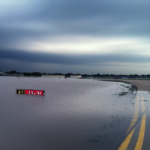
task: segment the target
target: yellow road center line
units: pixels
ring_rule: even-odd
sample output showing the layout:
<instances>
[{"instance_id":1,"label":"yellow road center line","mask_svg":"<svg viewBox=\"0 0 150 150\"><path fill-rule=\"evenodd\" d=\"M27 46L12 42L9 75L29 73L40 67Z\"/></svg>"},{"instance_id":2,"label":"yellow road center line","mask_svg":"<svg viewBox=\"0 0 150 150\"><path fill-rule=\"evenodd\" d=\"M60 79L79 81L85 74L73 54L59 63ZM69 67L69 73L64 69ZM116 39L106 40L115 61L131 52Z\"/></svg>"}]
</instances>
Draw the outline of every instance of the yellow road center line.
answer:
<instances>
[{"instance_id":1,"label":"yellow road center line","mask_svg":"<svg viewBox=\"0 0 150 150\"><path fill-rule=\"evenodd\" d=\"M141 150L142 148L143 143L144 139L145 132L146 118L146 114L145 112L142 118L140 130L138 139L136 145L135 150ZM141 101L142 109L142 114L145 110L144 103L145 102ZM144 99L142 96L142 101Z\"/></svg>"},{"instance_id":2,"label":"yellow road center line","mask_svg":"<svg viewBox=\"0 0 150 150\"><path fill-rule=\"evenodd\" d=\"M129 133L125 140L123 142L120 146L118 150L126 150L129 144L135 129L135 127L133 128L131 132L130 131L131 129L135 124L137 120L138 116L139 109L139 105L138 103L139 97L137 97L135 108L134 116L133 117L132 121L130 125L127 133ZM146 113L144 113L143 117L142 117L140 130L137 142L134 150L141 150L142 148L143 143L144 139L145 132L146 120ZM142 114L145 110L144 101L143 103L144 98L142 96L141 106L142 104Z\"/></svg>"},{"instance_id":3,"label":"yellow road center line","mask_svg":"<svg viewBox=\"0 0 150 150\"><path fill-rule=\"evenodd\" d=\"M139 110L139 96L138 96L135 103L135 110L132 121L131 122L131 123L127 132L128 135L124 141L123 141L118 150L126 150L129 144L135 129L135 126L132 130L131 132L131 129L135 124L137 121Z\"/></svg>"},{"instance_id":4,"label":"yellow road center line","mask_svg":"<svg viewBox=\"0 0 150 150\"><path fill-rule=\"evenodd\" d=\"M127 132L127 135L129 133L132 127L136 124L137 120L138 119L132 119L131 123Z\"/></svg>"},{"instance_id":5,"label":"yellow road center line","mask_svg":"<svg viewBox=\"0 0 150 150\"><path fill-rule=\"evenodd\" d=\"M139 97L138 95L135 105L135 111L133 117L133 118L129 127L127 133L128 134L133 126L134 126L137 121L139 110Z\"/></svg>"},{"instance_id":6,"label":"yellow road center line","mask_svg":"<svg viewBox=\"0 0 150 150\"><path fill-rule=\"evenodd\" d=\"M118 150L126 150L129 144L135 129L134 127L131 132L130 132L126 138L120 146Z\"/></svg>"},{"instance_id":7,"label":"yellow road center line","mask_svg":"<svg viewBox=\"0 0 150 150\"><path fill-rule=\"evenodd\" d=\"M145 130L146 120L146 113L145 113L142 118L141 126L138 139L136 145L135 150L141 150L142 148L143 143L144 139Z\"/></svg>"}]
</instances>

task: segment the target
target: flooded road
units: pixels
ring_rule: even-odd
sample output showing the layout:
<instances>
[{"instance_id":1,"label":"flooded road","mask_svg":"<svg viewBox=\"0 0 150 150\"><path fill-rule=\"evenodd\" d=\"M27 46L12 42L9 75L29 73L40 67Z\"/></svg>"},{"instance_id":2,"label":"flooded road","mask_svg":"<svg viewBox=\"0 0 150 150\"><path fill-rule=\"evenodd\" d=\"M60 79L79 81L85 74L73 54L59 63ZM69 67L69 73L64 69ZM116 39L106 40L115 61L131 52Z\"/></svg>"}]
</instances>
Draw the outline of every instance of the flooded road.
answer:
<instances>
[{"instance_id":1,"label":"flooded road","mask_svg":"<svg viewBox=\"0 0 150 150\"><path fill-rule=\"evenodd\" d=\"M138 138L139 129L138 128L138 123L140 129L142 115L144 111L142 113L142 105L148 112L149 105L149 101L144 101L144 100L149 98L149 92L137 92L130 84L120 83L91 80L87 80L56 78L30 78L0 77L0 121L1 119L0 128L0 149L7 150L13 149L18 150L34 150L32 149L39 150L59 150L63 149L68 150L76 150L80 149L91 150L99 150L97 149L106 150L115 150L124 146L122 143L124 142L135 126L134 132L130 141L137 141L132 139ZM15 94L15 89L34 89L45 90L46 95L44 96ZM132 148L135 146L134 142L129 142L127 148ZM138 111L138 116L136 116L138 121L134 124L133 117ZM143 99L144 105L139 102ZM135 112L137 105L139 110Z\"/></svg>"},{"instance_id":2,"label":"flooded road","mask_svg":"<svg viewBox=\"0 0 150 150\"><path fill-rule=\"evenodd\" d=\"M150 136L149 132L150 130L149 126L150 122L149 119L150 121L150 93L145 91L138 91L137 96L135 103L135 108L132 120L127 132L126 136L120 146L118 150L148 150L150 146L150 144L149 140Z\"/></svg>"}]
</instances>

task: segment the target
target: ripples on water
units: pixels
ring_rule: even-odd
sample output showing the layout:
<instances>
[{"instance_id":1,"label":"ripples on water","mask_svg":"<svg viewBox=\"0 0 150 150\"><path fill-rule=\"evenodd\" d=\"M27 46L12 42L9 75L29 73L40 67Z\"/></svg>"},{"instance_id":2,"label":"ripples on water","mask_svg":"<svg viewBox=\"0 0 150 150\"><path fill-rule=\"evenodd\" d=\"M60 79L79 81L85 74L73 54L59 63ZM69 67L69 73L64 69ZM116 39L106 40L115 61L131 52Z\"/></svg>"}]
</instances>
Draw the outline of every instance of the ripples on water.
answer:
<instances>
[{"instance_id":1,"label":"ripples on water","mask_svg":"<svg viewBox=\"0 0 150 150\"><path fill-rule=\"evenodd\" d=\"M119 145L114 142L120 138L119 131L123 130L125 134L128 127L125 126L131 121L126 119L132 117L134 105L134 93L123 96L119 96L118 94L126 89L120 84L126 85L122 83L110 82L91 80L87 80L56 78L30 78L0 77L0 121L1 119L0 128L1 133L0 136L0 149L7 150L63 150L82 150L87 149L85 150L109 149ZM20 95L15 93L16 88L23 89L34 89L45 90L46 94L45 96L26 95Z\"/></svg>"}]
</instances>

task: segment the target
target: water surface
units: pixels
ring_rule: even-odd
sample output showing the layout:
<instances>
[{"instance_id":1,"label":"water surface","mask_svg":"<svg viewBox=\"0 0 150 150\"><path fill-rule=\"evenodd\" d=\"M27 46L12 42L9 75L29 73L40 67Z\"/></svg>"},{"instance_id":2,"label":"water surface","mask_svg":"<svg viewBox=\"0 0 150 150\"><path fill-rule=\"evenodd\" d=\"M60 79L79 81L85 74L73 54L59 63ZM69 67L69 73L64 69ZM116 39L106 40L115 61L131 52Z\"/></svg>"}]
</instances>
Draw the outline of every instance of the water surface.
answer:
<instances>
[{"instance_id":1,"label":"water surface","mask_svg":"<svg viewBox=\"0 0 150 150\"><path fill-rule=\"evenodd\" d=\"M119 146L121 139L125 135L132 118L134 110L134 103L136 92L129 92L129 88L126 88L127 84L122 83L110 82L91 80L55 78L28 78L4 77L0 77L0 121L1 119L0 128L1 133L0 136L0 149L7 150L13 149L16 150L51 150L75 150L84 149L88 150L107 149L115 149ZM19 89L32 89L45 90L46 96L26 95L16 94L14 90ZM127 94L119 94L122 92L127 92Z\"/></svg>"}]
</instances>

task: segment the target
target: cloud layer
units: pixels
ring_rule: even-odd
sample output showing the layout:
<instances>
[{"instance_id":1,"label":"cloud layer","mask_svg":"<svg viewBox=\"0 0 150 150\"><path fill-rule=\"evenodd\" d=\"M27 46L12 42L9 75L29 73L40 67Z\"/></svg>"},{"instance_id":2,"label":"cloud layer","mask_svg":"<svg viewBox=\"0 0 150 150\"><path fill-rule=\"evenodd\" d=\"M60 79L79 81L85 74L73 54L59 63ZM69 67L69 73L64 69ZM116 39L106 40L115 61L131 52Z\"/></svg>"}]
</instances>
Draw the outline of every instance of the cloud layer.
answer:
<instances>
[{"instance_id":1,"label":"cloud layer","mask_svg":"<svg viewBox=\"0 0 150 150\"><path fill-rule=\"evenodd\" d=\"M15 60L24 62L41 63L45 63L61 65L91 65L91 66L102 63L108 64L116 62L119 63L142 63L146 65L150 62L148 58L150 54L150 46L149 42L150 34L150 23L149 18L150 10L149 8L150 4L149 0L144 1L140 0L137 1L133 0L129 1L110 0L106 1L102 0L78 0L74 1L66 0L33 0L31 1L27 0L23 1L15 0L14 1L8 0L0 0L1 5L0 14L0 59ZM89 67L89 72L92 71L93 69ZM94 71L97 71L96 66Z\"/></svg>"}]
</instances>

